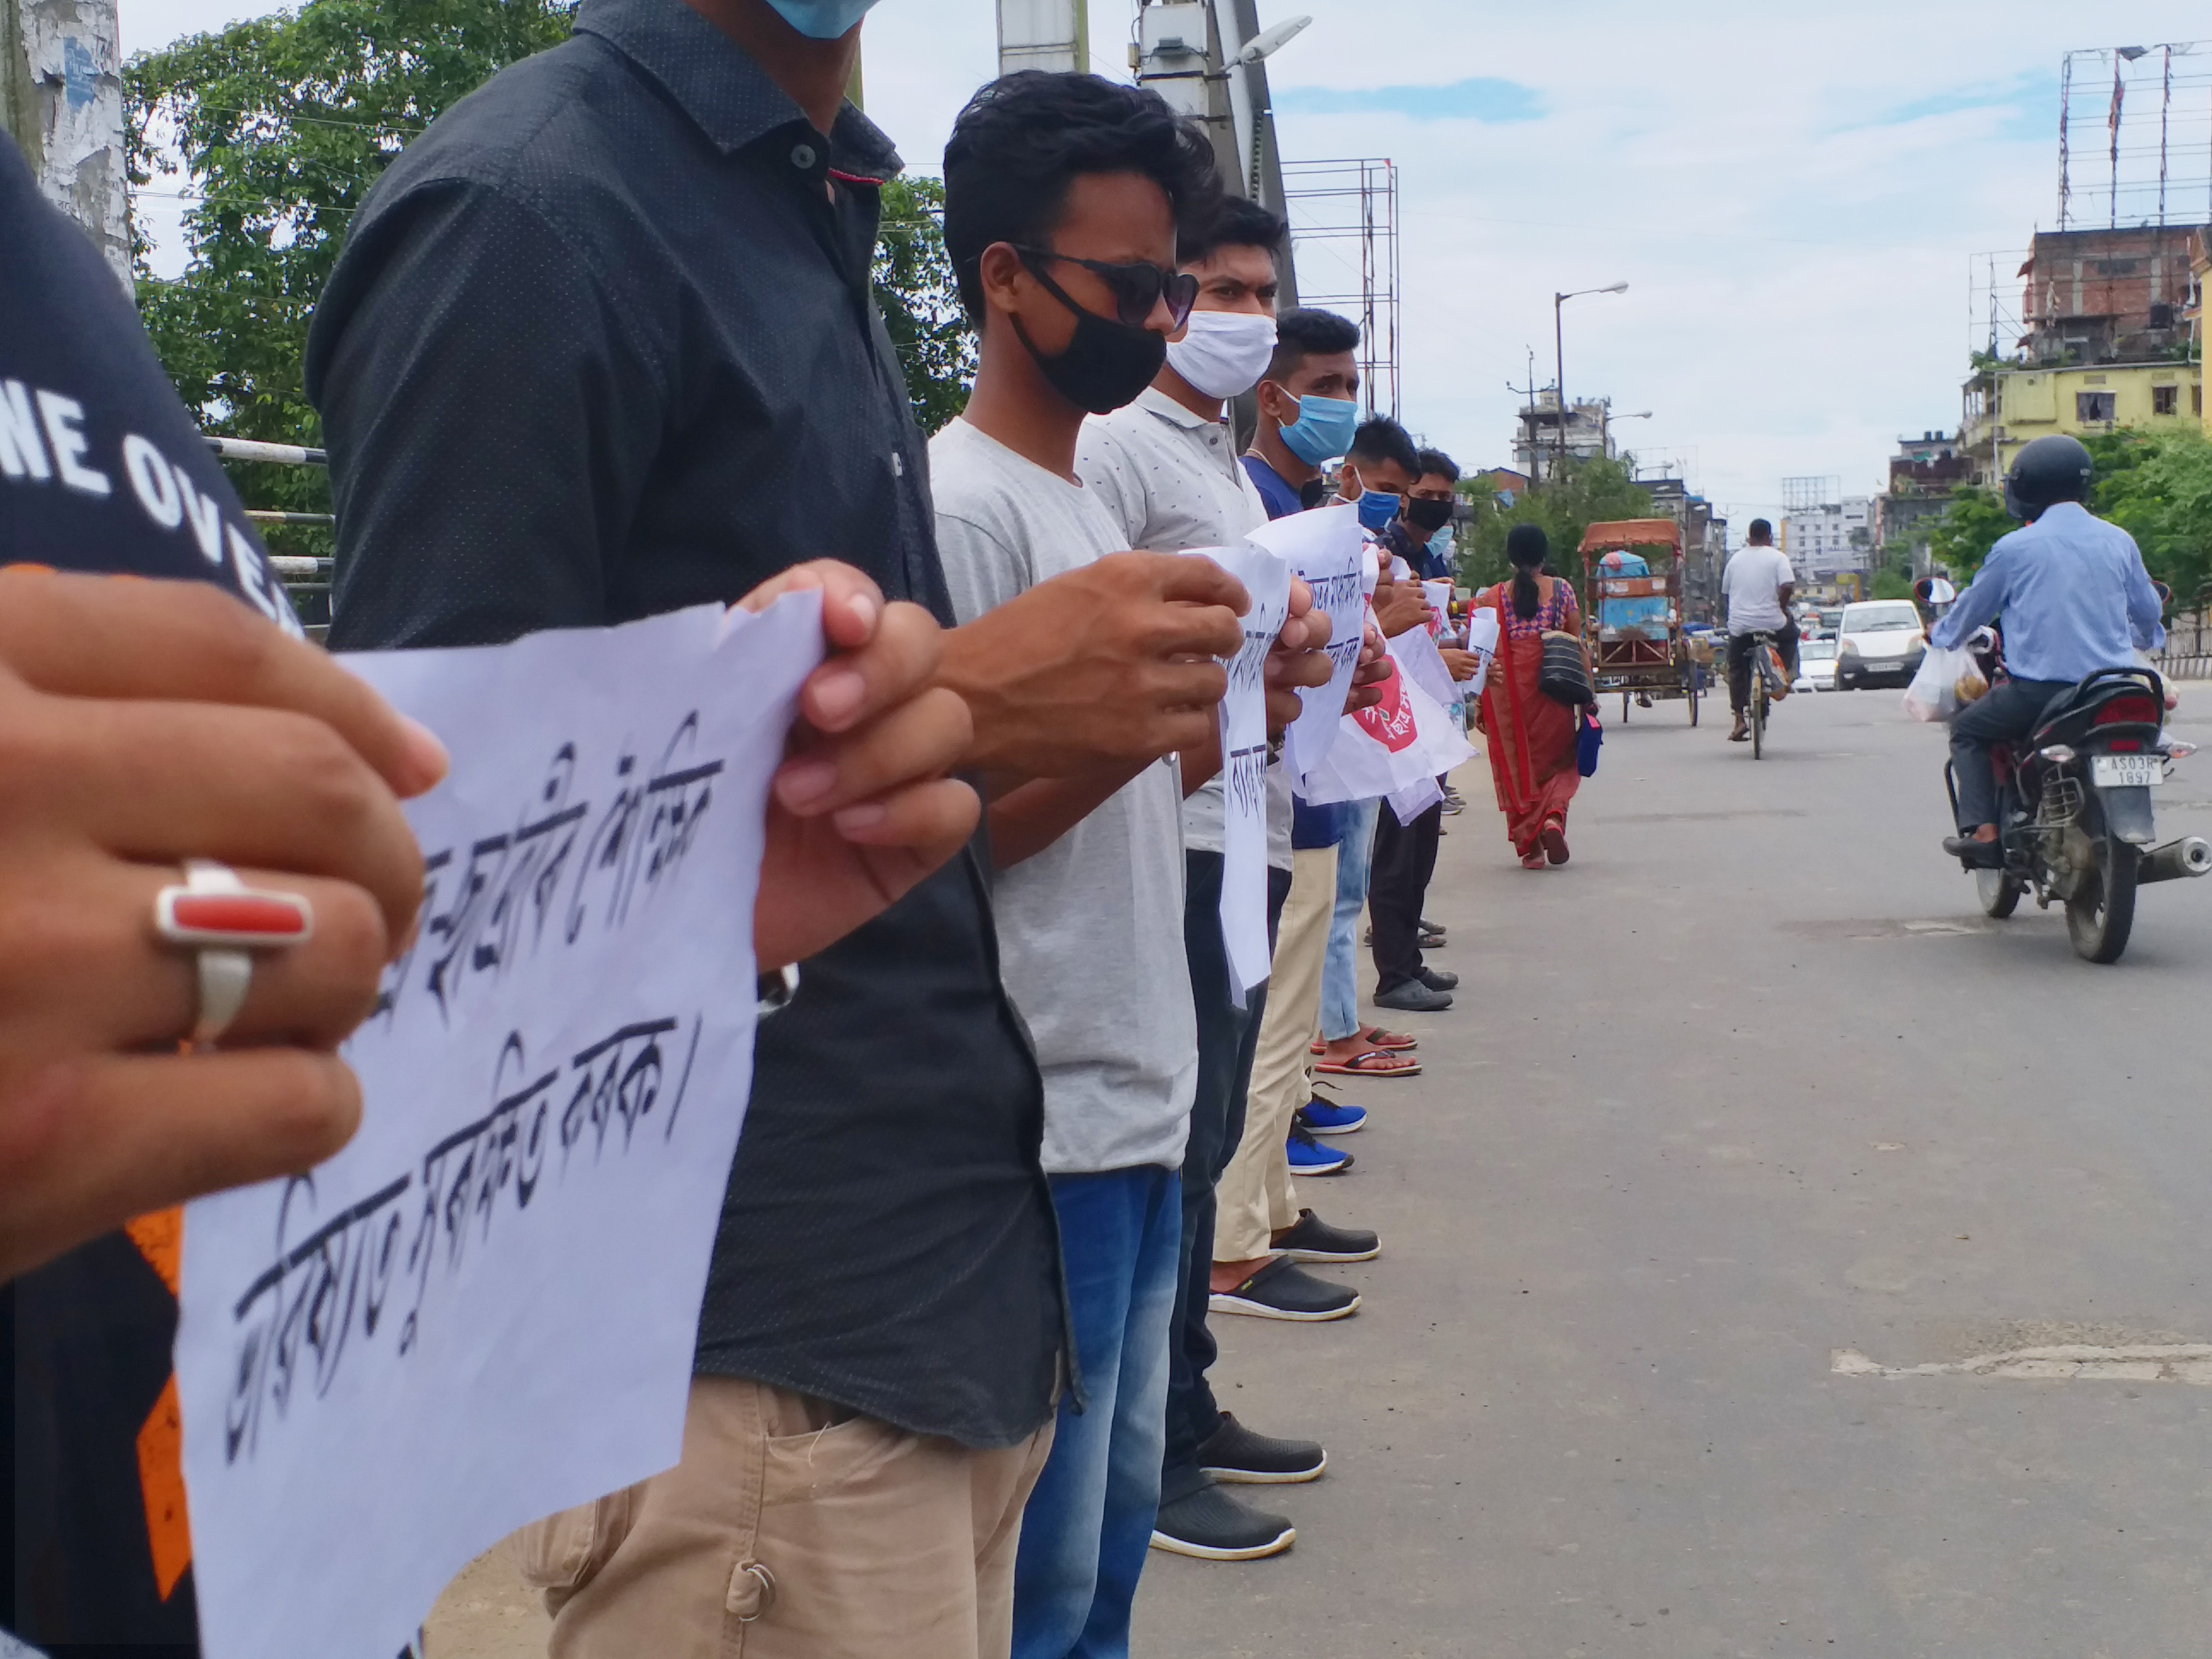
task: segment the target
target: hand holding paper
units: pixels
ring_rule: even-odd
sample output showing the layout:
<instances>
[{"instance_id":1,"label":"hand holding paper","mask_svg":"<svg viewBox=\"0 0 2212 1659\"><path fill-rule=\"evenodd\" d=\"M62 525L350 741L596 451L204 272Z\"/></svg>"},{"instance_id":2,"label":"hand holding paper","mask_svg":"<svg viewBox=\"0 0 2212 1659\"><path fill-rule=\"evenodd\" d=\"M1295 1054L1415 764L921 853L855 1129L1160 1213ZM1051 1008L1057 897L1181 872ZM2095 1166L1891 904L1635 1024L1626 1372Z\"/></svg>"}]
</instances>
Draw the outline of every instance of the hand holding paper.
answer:
<instances>
[{"instance_id":1,"label":"hand holding paper","mask_svg":"<svg viewBox=\"0 0 2212 1659\"><path fill-rule=\"evenodd\" d=\"M1266 661L1266 721L1270 736L1280 734L1297 720L1303 708L1302 691L1327 686L1334 675L1335 665L1325 650L1329 640L1330 619L1316 606L1310 585L1293 576L1289 582L1288 616Z\"/></svg>"},{"instance_id":2,"label":"hand holding paper","mask_svg":"<svg viewBox=\"0 0 2212 1659\"><path fill-rule=\"evenodd\" d=\"M1305 693L1297 718L1288 727L1286 761L1294 775L1302 775L1324 756L1334 736L1359 658L1373 566L1354 506L1344 504L1277 519L1253 532L1249 540L1280 558L1312 591L1315 609L1328 618L1330 630L1325 648L1332 670L1328 684Z\"/></svg>"},{"instance_id":3,"label":"hand holding paper","mask_svg":"<svg viewBox=\"0 0 2212 1659\"><path fill-rule=\"evenodd\" d=\"M1243 620L1242 649L1226 662L1228 690L1219 711L1224 856L1219 912L1235 1000L1243 1007L1248 990L1267 978L1270 968L1267 925L1267 787L1270 690L1267 679L1292 627L1304 640L1306 618L1290 621L1292 580L1283 560L1248 541L1229 547L1204 550L1188 556L1208 558L1237 579L1251 599Z\"/></svg>"},{"instance_id":4,"label":"hand holding paper","mask_svg":"<svg viewBox=\"0 0 2212 1659\"><path fill-rule=\"evenodd\" d=\"M975 734L964 764L1032 778L1066 776L1094 770L1101 762L1144 763L1204 743L1226 682L1218 660L1239 649L1249 597L1218 565L1168 553L1115 553L1040 583L948 635L937 683L959 693L970 708Z\"/></svg>"},{"instance_id":5,"label":"hand holding paper","mask_svg":"<svg viewBox=\"0 0 2212 1659\"><path fill-rule=\"evenodd\" d=\"M501 647L373 653L344 660L398 708L432 726L453 755L446 783L406 809L426 867L420 937L385 975L376 1010L346 1048L366 1102L359 1134L311 1173L203 1200L187 1208L176 1358L202 1647L209 1659L390 1659L459 1567L520 1523L637 1481L678 1457L700 1294L750 1085L755 1023L751 913L767 799L798 694L822 658L818 598L798 592L753 617L709 605L613 629L543 633Z\"/></svg>"},{"instance_id":6,"label":"hand holding paper","mask_svg":"<svg viewBox=\"0 0 2212 1659\"><path fill-rule=\"evenodd\" d=\"M879 914L959 850L975 831L981 804L969 784L944 776L966 752L974 734L968 707L954 691L930 685L941 661L944 635L928 612L909 603L885 605L877 584L851 566L822 560L787 570L740 600L740 610L757 614L785 592L820 590L824 641L835 653L810 676L799 695L799 714L772 793L759 901L755 910L755 950L761 966L773 968L811 956Z\"/></svg>"}]
</instances>

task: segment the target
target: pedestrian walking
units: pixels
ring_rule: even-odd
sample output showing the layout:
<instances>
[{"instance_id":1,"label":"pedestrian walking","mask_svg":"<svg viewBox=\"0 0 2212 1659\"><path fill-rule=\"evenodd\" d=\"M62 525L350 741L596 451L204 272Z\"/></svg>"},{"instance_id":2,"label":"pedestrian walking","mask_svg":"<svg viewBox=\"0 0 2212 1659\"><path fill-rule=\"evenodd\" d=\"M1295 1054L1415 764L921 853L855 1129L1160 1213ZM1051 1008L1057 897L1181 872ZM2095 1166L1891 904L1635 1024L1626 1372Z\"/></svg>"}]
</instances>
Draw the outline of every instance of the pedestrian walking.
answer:
<instances>
[{"instance_id":1,"label":"pedestrian walking","mask_svg":"<svg viewBox=\"0 0 2212 1659\"><path fill-rule=\"evenodd\" d=\"M1478 594L1472 608L1494 607L1501 622L1496 654L1480 703L1480 727L1486 735L1499 807L1506 816L1508 834L1524 868L1537 869L1569 861L1565 827L1568 809L1580 781L1577 750L1578 710L1544 695L1538 688L1547 631L1579 635L1580 619L1573 588L1561 579L1540 574L1548 553L1548 539L1539 526L1521 524L1509 533L1506 550L1515 576Z\"/></svg>"}]
</instances>

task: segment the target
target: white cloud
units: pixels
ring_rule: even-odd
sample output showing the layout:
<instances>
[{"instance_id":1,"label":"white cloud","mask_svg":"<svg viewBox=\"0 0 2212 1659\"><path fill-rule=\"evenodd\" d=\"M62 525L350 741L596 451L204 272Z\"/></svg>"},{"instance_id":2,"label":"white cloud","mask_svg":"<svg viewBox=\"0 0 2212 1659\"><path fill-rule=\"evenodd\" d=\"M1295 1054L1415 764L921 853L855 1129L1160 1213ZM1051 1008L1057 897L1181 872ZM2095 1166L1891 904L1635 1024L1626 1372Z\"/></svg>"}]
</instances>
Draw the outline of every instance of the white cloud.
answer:
<instances>
[{"instance_id":1,"label":"white cloud","mask_svg":"<svg viewBox=\"0 0 2212 1659\"><path fill-rule=\"evenodd\" d=\"M1571 8L1472 7L1461 0L1262 0L1263 20L1310 10L1316 22L1270 62L1276 87L1332 94L1498 80L1530 89L1537 118L1504 124L1373 112L1282 115L1281 142L1288 157L1390 156L1401 165L1406 374L1402 410L1409 423L1470 465L1506 461L1529 346L1550 379L1553 291L1629 280L1630 293L1570 302L1566 380L1571 394L1610 393L1620 410L1656 411L1626 430L1640 451L1696 455L1692 477L1739 520L1774 508L1785 475L1840 475L1852 489L1876 488L1896 436L1955 423L1968 332L1967 257L2018 246L2055 216L2057 112L2051 90L2062 53L2112 32L2112 20L2055 0L2004 4L1862 0L1849 8L1793 10L1761 0L1698 0L1680 8L1595 0ZM933 167L959 105L996 67L992 0L885 0L867 22L867 101L912 162ZM258 9L250 0L124 0L125 43L141 47ZM2126 9L2130 40L2186 40L2203 30L2201 9L2174 0L2141 0ZM1091 0L1093 66L1125 75L1130 11L1118 0Z\"/></svg>"}]
</instances>

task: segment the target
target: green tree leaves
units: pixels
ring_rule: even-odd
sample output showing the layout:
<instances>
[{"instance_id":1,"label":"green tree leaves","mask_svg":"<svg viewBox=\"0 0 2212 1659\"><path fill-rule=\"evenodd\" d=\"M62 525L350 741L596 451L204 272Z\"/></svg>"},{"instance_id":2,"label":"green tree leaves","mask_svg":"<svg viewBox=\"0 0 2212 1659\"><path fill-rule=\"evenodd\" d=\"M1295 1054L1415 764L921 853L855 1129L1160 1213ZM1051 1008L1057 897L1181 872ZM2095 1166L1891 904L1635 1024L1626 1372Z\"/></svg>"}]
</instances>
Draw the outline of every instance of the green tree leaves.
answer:
<instances>
[{"instance_id":1,"label":"green tree leaves","mask_svg":"<svg viewBox=\"0 0 2212 1659\"><path fill-rule=\"evenodd\" d=\"M2125 528L2136 540L2151 575L2171 586L2179 607L2191 609L2212 577L2212 442L2199 432L2182 428L2149 432L2124 431L2087 439L2097 467L2092 504L2095 510Z\"/></svg>"},{"instance_id":2,"label":"green tree leaves","mask_svg":"<svg viewBox=\"0 0 2212 1659\"><path fill-rule=\"evenodd\" d=\"M376 179L413 136L507 64L555 46L568 35L574 0L308 0L297 12L254 19L134 58L125 70L132 183L144 194L183 198L188 265L179 279L155 279L137 247L141 314L182 398L210 428L262 441L319 445L320 422L305 398L302 366L308 323L352 219ZM917 421L932 432L963 408L976 355L941 239L942 184L920 179L893 181L884 191L884 234L873 272L878 301L904 366ZM234 481L251 506L303 512L329 511L328 482L319 470L230 463ZM321 529L278 526L269 536L279 551L328 555L331 538Z\"/></svg>"},{"instance_id":3,"label":"green tree leaves","mask_svg":"<svg viewBox=\"0 0 2212 1659\"><path fill-rule=\"evenodd\" d=\"M888 331L902 362L915 420L925 434L932 434L963 410L977 367L977 344L959 297L955 275L942 238L943 182L928 178L905 178L887 182L882 192L883 231L872 274L876 297Z\"/></svg>"},{"instance_id":4,"label":"green tree leaves","mask_svg":"<svg viewBox=\"0 0 2212 1659\"><path fill-rule=\"evenodd\" d=\"M1954 489L1952 503L1942 520L1933 526L1929 538L1932 561L1948 568L1960 585L1970 580L1998 539L2020 526L2005 510L2000 496L1978 486L1961 485Z\"/></svg>"},{"instance_id":5,"label":"green tree leaves","mask_svg":"<svg viewBox=\"0 0 2212 1659\"><path fill-rule=\"evenodd\" d=\"M2183 608L2191 608L2212 579L2212 441L2193 428L2176 428L2147 432L2130 429L2085 438L2095 464L2089 507L2125 529L2136 538L2151 576L2169 585ZM1995 491L1962 486L1930 538L1932 556L1962 582L1972 578L1999 538L2019 527Z\"/></svg>"},{"instance_id":6,"label":"green tree leaves","mask_svg":"<svg viewBox=\"0 0 2212 1659\"><path fill-rule=\"evenodd\" d=\"M183 399L209 425L234 436L319 445L320 424L304 393L301 368L308 322L354 212L406 141L505 64L554 45L567 36L574 0L311 0L296 14L253 19L136 58L125 67L133 185L184 197L188 266L180 279L155 279L137 247L141 314ZM234 480L250 505L312 513L329 510L328 483L319 470L233 464ZM328 532L283 526L269 536L279 550L328 554Z\"/></svg>"},{"instance_id":7,"label":"green tree leaves","mask_svg":"<svg viewBox=\"0 0 2212 1659\"><path fill-rule=\"evenodd\" d=\"M1476 590L1504 579L1510 573L1504 554L1505 538L1516 524L1535 523L1545 531L1550 544L1550 569L1579 584L1581 574L1578 550L1583 532L1590 523L1656 517L1650 495L1633 483L1633 460L1594 458L1570 459L1554 481L1520 495L1510 507L1503 507L1478 479L1465 488L1475 515L1463 535L1459 580Z\"/></svg>"}]
</instances>

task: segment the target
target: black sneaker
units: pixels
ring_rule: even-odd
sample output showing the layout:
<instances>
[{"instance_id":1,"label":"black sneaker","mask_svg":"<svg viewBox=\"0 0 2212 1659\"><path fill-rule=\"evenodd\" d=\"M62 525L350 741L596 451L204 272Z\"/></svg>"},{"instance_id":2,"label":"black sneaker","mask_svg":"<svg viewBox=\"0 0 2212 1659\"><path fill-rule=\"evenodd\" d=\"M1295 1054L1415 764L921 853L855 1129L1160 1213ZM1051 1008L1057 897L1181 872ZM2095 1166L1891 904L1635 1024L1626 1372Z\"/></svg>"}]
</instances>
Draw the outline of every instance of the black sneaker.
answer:
<instances>
[{"instance_id":1,"label":"black sneaker","mask_svg":"<svg viewBox=\"0 0 2212 1659\"><path fill-rule=\"evenodd\" d=\"M1207 1560L1250 1560L1274 1555L1288 1550L1296 1540L1295 1529L1287 1519L1257 1510L1218 1486L1207 1484L1182 1497L1160 1504L1151 1540L1152 1547Z\"/></svg>"},{"instance_id":2,"label":"black sneaker","mask_svg":"<svg viewBox=\"0 0 2212 1659\"><path fill-rule=\"evenodd\" d=\"M1198 1448L1196 1457L1203 1472L1218 1481L1231 1484L1298 1484L1318 1479L1327 1466L1326 1452L1318 1443L1270 1437L1245 1428L1228 1412L1221 1413L1221 1426Z\"/></svg>"},{"instance_id":3,"label":"black sneaker","mask_svg":"<svg viewBox=\"0 0 2212 1659\"><path fill-rule=\"evenodd\" d=\"M1379 1236L1370 1231L1335 1227L1321 1220L1310 1208L1301 1208L1297 1224L1274 1237L1270 1248L1296 1261L1354 1262L1372 1260L1380 1255Z\"/></svg>"},{"instance_id":4,"label":"black sneaker","mask_svg":"<svg viewBox=\"0 0 2212 1659\"><path fill-rule=\"evenodd\" d=\"M1316 1323L1346 1317L1357 1310L1361 1301L1358 1292L1307 1273L1284 1256L1274 1257L1232 1291L1209 1294L1209 1311Z\"/></svg>"},{"instance_id":5,"label":"black sneaker","mask_svg":"<svg viewBox=\"0 0 2212 1659\"><path fill-rule=\"evenodd\" d=\"M1431 1013L1442 1012L1452 1006L1453 999L1449 993L1435 990L1418 980L1408 980L1389 988L1377 991L1373 999L1375 1006L1401 1012Z\"/></svg>"},{"instance_id":6,"label":"black sneaker","mask_svg":"<svg viewBox=\"0 0 2212 1659\"><path fill-rule=\"evenodd\" d=\"M1436 969L1423 966L1418 976L1421 982L1433 991L1448 992L1455 989L1460 981L1459 975L1452 971Z\"/></svg>"},{"instance_id":7,"label":"black sneaker","mask_svg":"<svg viewBox=\"0 0 2212 1659\"><path fill-rule=\"evenodd\" d=\"M2004 853L1996 842L1984 842L1966 836L1953 836L1943 839L1943 851L1972 868L2002 868Z\"/></svg>"}]
</instances>

